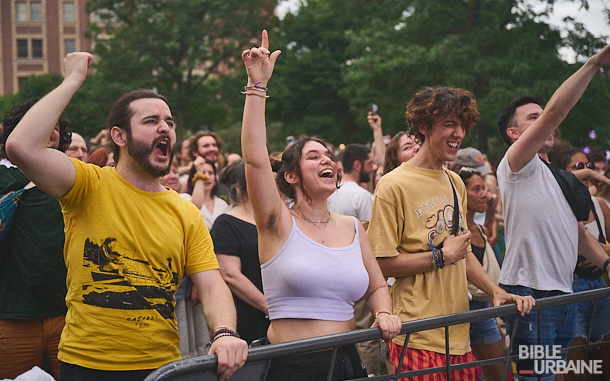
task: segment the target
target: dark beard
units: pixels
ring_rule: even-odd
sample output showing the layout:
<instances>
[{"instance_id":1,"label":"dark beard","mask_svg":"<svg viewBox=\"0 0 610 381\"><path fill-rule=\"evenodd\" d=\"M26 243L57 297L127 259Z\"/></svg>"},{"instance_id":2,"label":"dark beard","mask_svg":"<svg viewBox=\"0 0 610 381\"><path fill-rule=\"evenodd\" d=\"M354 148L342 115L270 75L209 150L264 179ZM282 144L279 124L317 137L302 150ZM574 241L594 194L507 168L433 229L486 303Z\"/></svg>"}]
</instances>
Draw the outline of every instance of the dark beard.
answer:
<instances>
[{"instance_id":1,"label":"dark beard","mask_svg":"<svg viewBox=\"0 0 610 381\"><path fill-rule=\"evenodd\" d=\"M360 172L359 175L359 183L368 183L370 180L370 174L362 172Z\"/></svg>"},{"instance_id":2,"label":"dark beard","mask_svg":"<svg viewBox=\"0 0 610 381\"><path fill-rule=\"evenodd\" d=\"M127 134L127 138L126 145L128 150L128 154L138 163L144 171L155 177L161 177L166 175L171 170L171 164L174 153L170 146L169 153L169 160L166 168L154 166L150 160L150 156L153 152L155 146L162 137L156 138L150 146L149 146L142 142L134 141L130 131Z\"/></svg>"}]
</instances>

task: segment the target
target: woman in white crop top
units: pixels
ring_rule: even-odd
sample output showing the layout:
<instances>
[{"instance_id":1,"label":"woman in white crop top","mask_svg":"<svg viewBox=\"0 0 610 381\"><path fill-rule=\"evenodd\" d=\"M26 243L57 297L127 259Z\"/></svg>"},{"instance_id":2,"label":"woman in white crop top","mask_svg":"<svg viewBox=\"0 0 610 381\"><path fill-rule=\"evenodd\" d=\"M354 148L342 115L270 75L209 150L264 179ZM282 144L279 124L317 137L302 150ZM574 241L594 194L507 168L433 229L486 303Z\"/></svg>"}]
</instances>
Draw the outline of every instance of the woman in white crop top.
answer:
<instances>
[{"instance_id":1,"label":"woman in white crop top","mask_svg":"<svg viewBox=\"0 0 610 381\"><path fill-rule=\"evenodd\" d=\"M334 254L353 245L357 236L356 250L361 251L362 263L369 279L364 296L368 306L377 318L372 326L379 326L384 340L390 340L398 334L401 328L400 318L392 314L392 302L387 285L374 256L365 230L350 217L330 213L327 208L327 199L335 190L340 181L336 159L322 139L302 137L284 151L280 168L277 175L277 186L271 166L266 144L265 109L267 84L281 51L269 52L267 31L263 31L261 47L246 50L241 54L248 74L248 82L244 90L245 100L242 130L242 151L246 169L247 185L254 212L259 238L259 256L263 269L277 261L283 263L279 268L285 269L286 263L300 263L299 266L327 266L328 259L322 255L325 264L317 263L315 259L308 260L308 254L318 250L301 250L293 245L307 240L311 246ZM287 295L284 289L281 304L270 293L265 294L269 306L271 322L267 337L272 344L324 335L347 332L355 329L354 319L334 312L318 311L311 317L304 318L295 305L296 312L291 312L290 304L296 304L296 298L303 295ZM324 279L329 284L316 284L315 289L332 289L336 279L353 276L345 271L337 271L332 278ZM289 208L282 199L280 191L295 203ZM305 303L324 306L325 302L304 300ZM275 317L272 307L279 304ZM263 285L266 291L265 276L263 272ZM299 281L291 278L291 286ZM294 259L296 253L300 256L299 260ZM295 276L299 276L299 271L294 271Z\"/></svg>"}]
</instances>

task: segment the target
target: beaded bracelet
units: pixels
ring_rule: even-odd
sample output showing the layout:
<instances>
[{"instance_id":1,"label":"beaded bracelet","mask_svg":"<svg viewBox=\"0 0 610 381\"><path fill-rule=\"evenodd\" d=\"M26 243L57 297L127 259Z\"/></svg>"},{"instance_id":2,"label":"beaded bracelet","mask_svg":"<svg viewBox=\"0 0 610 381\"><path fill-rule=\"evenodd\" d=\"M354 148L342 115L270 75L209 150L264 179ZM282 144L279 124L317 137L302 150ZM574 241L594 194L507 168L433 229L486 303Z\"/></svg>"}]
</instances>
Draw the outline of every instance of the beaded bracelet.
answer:
<instances>
[{"instance_id":1,"label":"beaded bracelet","mask_svg":"<svg viewBox=\"0 0 610 381\"><path fill-rule=\"evenodd\" d=\"M240 335L236 332L230 329L226 328L220 328L216 330L215 330L212 336L211 341L206 344L206 348L208 348L217 340L222 337L228 337L230 336L235 337L239 339Z\"/></svg>"},{"instance_id":2,"label":"beaded bracelet","mask_svg":"<svg viewBox=\"0 0 610 381\"><path fill-rule=\"evenodd\" d=\"M432 253L432 257L433 267L435 270L444 268L444 258L442 261L441 258L443 255L441 249L438 249L435 245L431 244Z\"/></svg>"},{"instance_id":3,"label":"beaded bracelet","mask_svg":"<svg viewBox=\"0 0 610 381\"><path fill-rule=\"evenodd\" d=\"M257 96L263 98L268 98L271 96L267 95L264 95L255 93L251 93L244 91L243 91L240 93L248 96L250 95Z\"/></svg>"},{"instance_id":4,"label":"beaded bracelet","mask_svg":"<svg viewBox=\"0 0 610 381\"><path fill-rule=\"evenodd\" d=\"M212 336L212 341L217 335L224 334L228 334L235 337L240 338L239 334L236 332L228 328L220 328L216 330L215 330Z\"/></svg>"}]
</instances>

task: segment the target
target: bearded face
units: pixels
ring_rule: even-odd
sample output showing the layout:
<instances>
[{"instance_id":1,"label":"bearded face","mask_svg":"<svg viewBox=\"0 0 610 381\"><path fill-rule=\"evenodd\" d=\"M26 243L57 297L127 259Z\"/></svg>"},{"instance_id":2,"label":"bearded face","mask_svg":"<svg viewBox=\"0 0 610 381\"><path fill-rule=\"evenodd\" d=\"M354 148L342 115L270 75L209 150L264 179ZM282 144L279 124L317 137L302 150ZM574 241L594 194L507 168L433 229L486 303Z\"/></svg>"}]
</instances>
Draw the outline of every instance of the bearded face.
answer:
<instances>
[{"instance_id":1,"label":"bearded face","mask_svg":"<svg viewBox=\"0 0 610 381\"><path fill-rule=\"evenodd\" d=\"M163 135L156 138L152 143L148 143L134 139L130 130L129 132L128 130L126 142L128 153L141 167L146 172L155 177L161 177L166 175L171 169L171 164L174 154L171 145L171 141L169 136ZM168 159L163 162L159 162L154 159L160 155Z\"/></svg>"}]
</instances>

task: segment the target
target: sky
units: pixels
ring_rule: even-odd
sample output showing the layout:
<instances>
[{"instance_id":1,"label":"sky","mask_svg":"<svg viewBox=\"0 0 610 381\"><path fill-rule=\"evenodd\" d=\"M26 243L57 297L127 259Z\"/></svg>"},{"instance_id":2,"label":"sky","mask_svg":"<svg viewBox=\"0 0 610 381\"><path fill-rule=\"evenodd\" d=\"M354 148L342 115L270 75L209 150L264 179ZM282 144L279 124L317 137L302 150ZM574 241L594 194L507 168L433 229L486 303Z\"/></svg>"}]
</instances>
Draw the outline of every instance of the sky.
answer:
<instances>
[{"instance_id":1,"label":"sky","mask_svg":"<svg viewBox=\"0 0 610 381\"><path fill-rule=\"evenodd\" d=\"M560 26L564 17L569 16L574 17L577 21L582 22L591 33L598 37L604 35L610 39L610 25L605 18L603 10L605 8L610 8L610 0L589 0L589 10L581 9L577 3L572 1L561 0L561 1L556 2L553 14L549 19L550 23L555 25ZM533 5L541 3L538 1L530 1Z\"/></svg>"}]
</instances>

